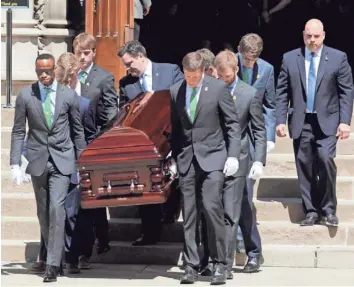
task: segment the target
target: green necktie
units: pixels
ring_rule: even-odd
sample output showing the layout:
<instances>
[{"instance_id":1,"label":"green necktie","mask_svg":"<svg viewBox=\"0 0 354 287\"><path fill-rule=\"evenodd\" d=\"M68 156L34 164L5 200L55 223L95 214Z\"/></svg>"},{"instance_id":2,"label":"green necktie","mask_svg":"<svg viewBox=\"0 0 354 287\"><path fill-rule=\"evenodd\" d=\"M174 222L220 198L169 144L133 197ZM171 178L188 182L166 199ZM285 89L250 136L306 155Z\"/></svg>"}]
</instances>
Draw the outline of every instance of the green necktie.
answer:
<instances>
[{"instance_id":1,"label":"green necktie","mask_svg":"<svg viewBox=\"0 0 354 287\"><path fill-rule=\"evenodd\" d=\"M244 67L243 68L242 77L243 81L247 83L248 85L249 83L249 75L248 68Z\"/></svg>"},{"instance_id":2,"label":"green necktie","mask_svg":"<svg viewBox=\"0 0 354 287\"><path fill-rule=\"evenodd\" d=\"M88 75L86 71L80 71L79 74L79 81L83 84L87 83L86 82L87 77Z\"/></svg>"},{"instance_id":3,"label":"green necktie","mask_svg":"<svg viewBox=\"0 0 354 287\"><path fill-rule=\"evenodd\" d=\"M53 118L51 106L51 94L52 90L48 87L44 87L45 95L46 93L44 104L44 113L47 124L49 128L52 126L52 122Z\"/></svg>"},{"instance_id":4,"label":"green necktie","mask_svg":"<svg viewBox=\"0 0 354 287\"><path fill-rule=\"evenodd\" d=\"M194 87L193 86L191 95L190 100L190 117L193 123L195 116L197 104L197 96L196 98L197 93L197 89L198 88Z\"/></svg>"}]
</instances>

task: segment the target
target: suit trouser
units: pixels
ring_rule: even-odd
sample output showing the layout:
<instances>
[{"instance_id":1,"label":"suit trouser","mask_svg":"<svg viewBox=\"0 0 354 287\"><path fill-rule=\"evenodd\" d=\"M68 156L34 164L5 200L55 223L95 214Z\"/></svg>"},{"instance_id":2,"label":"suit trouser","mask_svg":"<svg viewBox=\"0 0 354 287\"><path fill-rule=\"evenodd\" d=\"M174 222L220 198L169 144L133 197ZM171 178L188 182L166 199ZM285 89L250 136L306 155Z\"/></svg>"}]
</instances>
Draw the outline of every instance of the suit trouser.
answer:
<instances>
[{"instance_id":1,"label":"suit trouser","mask_svg":"<svg viewBox=\"0 0 354 287\"><path fill-rule=\"evenodd\" d=\"M161 230L162 208L162 204L152 204L148 205L143 205L139 207L139 213L142 221L141 232L145 239L149 240L149 239L158 241L160 237Z\"/></svg>"},{"instance_id":2,"label":"suit trouser","mask_svg":"<svg viewBox=\"0 0 354 287\"><path fill-rule=\"evenodd\" d=\"M84 255L90 257L92 253L92 247L94 243L94 238L93 223L91 218L91 214L86 212L86 210L80 208L80 196L69 196L73 193L77 193L76 185L70 183L69 193L66 199L65 206L66 211L65 228L65 261L68 263L77 263L77 260L80 255ZM40 248L39 252L38 261L46 261L47 255L47 251L46 247L44 243L43 237L41 234Z\"/></svg>"},{"instance_id":3,"label":"suit trouser","mask_svg":"<svg viewBox=\"0 0 354 287\"><path fill-rule=\"evenodd\" d=\"M249 257L259 257L262 253L262 249L261 238L257 226L256 216L253 210L253 187L255 181L246 177L246 185L244 186L243 193L241 208L241 212L239 220L239 225L243 238L246 252Z\"/></svg>"},{"instance_id":4,"label":"suit trouser","mask_svg":"<svg viewBox=\"0 0 354 287\"><path fill-rule=\"evenodd\" d=\"M206 220L208 235L208 247L210 254L211 262L215 264L220 264L226 266L226 245L225 232L224 213L222 203L222 191L224 180L224 176L222 171L205 172L200 167L197 160L193 159L190 168L186 174L180 174L179 179L180 188L182 193L183 200L184 234L185 243L183 256L186 264L194 269L198 269L200 262L196 240L197 228L200 210L200 206L198 202L202 201L204 215Z\"/></svg>"},{"instance_id":5,"label":"suit trouser","mask_svg":"<svg viewBox=\"0 0 354 287\"><path fill-rule=\"evenodd\" d=\"M61 262L64 245L65 206L64 206L70 181L70 175L62 175L54 164L51 159L48 162L44 172L41 176L32 176L32 180L37 206L37 215L39 220L41 232L47 251L47 257L46 264L59 267Z\"/></svg>"},{"instance_id":6,"label":"suit trouser","mask_svg":"<svg viewBox=\"0 0 354 287\"><path fill-rule=\"evenodd\" d=\"M302 132L299 138L293 140L293 144L294 148L296 165L303 205L305 213L321 213L324 215L335 214L337 205L336 192L336 179L337 169L334 160L336 153L336 148L337 140L336 135L328 136L323 133L318 122L317 114L306 114Z\"/></svg>"},{"instance_id":7,"label":"suit trouser","mask_svg":"<svg viewBox=\"0 0 354 287\"><path fill-rule=\"evenodd\" d=\"M237 234L237 240L243 240L246 252L249 257L259 257L262 253L262 249L261 238L257 227L257 223L256 216L253 209L253 200L254 188L255 180L248 178L248 174L246 177L246 183L243 190L243 194L241 206L241 212L239 220L239 226ZM250 166L252 165L254 157L254 147L250 142L250 155L251 159Z\"/></svg>"},{"instance_id":8,"label":"suit trouser","mask_svg":"<svg viewBox=\"0 0 354 287\"><path fill-rule=\"evenodd\" d=\"M135 40L139 41L140 33L141 23L143 19L134 19L134 40Z\"/></svg>"},{"instance_id":9,"label":"suit trouser","mask_svg":"<svg viewBox=\"0 0 354 287\"><path fill-rule=\"evenodd\" d=\"M227 244L227 261L228 269L231 270L232 268L235 256L238 224L241 212L241 205L243 198L243 191L245 187L245 176L238 177L229 177L225 180L223 194L223 202L225 217L226 232Z\"/></svg>"}]
</instances>

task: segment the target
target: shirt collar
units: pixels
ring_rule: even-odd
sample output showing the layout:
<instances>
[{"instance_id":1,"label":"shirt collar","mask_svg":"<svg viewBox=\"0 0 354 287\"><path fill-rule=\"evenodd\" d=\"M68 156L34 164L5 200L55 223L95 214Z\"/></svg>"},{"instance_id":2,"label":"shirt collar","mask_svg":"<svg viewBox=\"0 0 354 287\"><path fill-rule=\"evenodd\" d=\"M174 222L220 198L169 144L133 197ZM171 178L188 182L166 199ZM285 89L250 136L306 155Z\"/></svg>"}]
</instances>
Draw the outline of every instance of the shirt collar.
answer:
<instances>
[{"instance_id":1,"label":"shirt collar","mask_svg":"<svg viewBox=\"0 0 354 287\"><path fill-rule=\"evenodd\" d=\"M321 57L321 55L323 48L323 44L320 48L315 51L314 52L316 57ZM306 47L305 52L305 56L308 57L311 55L311 51Z\"/></svg>"},{"instance_id":2,"label":"shirt collar","mask_svg":"<svg viewBox=\"0 0 354 287\"><path fill-rule=\"evenodd\" d=\"M92 68L94 63L92 62L86 69L82 70L80 69L78 73L82 72L80 71L85 71L87 75L89 74Z\"/></svg>"},{"instance_id":3,"label":"shirt collar","mask_svg":"<svg viewBox=\"0 0 354 287\"><path fill-rule=\"evenodd\" d=\"M57 90L57 86L58 84L56 80L54 80L52 84L48 86L46 86L52 90L52 91L56 92ZM40 90L43 90L45 87L41 82L38 82Z\"/></svg>"},{"instance_id":4,"label":"shirt collar","mask_svg":"<svg viewBox=\"0 0 354 287\"><path fill-rule=\"evenodd\" d=\"M148 61L147 64L145 71L143 72L141 76L145 75L146 76L150 76L151 78L152 74L152 62L150 60L146 60Z\"/></svg>"},{"instance_id":5,"label":"shirt collar","mask_svg":"<svg viewBox=\"0 0 354 287\"><path fill-rule=\"evenodd\" d=\"M229 88L230 91L232 91L236 85L238 81L238 77L237 74L233 82L232 81L232 85L231 83L228 88Z\"/></svg>"}]
</instances>

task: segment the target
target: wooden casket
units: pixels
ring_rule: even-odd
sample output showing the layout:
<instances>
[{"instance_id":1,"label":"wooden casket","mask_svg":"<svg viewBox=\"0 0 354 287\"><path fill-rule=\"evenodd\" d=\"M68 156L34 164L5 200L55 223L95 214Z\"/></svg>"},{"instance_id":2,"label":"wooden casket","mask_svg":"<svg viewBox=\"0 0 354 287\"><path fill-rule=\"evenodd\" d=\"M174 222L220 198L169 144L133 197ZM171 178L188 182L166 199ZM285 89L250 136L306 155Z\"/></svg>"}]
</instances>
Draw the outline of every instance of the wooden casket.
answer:
<instances>
[{"instance_id":1,"label":"wooden casket","mask_svg":"<svg viewBox=\"0 0 354 287\"><path fill-rule=\"evenodd\" d=\"M122 107L112 127L89 144L77 161L77 165L80 175L81 207L86 208L112 207L136 205L156 204L165 202L170 192L170 186L174 178L169 175L168 167L165 159L170 150L168 139L171 130L170 119L170 98L169 91L161 91L153 93L144 93L140 95L131 102Z\"/></svg>"}]
</instances>

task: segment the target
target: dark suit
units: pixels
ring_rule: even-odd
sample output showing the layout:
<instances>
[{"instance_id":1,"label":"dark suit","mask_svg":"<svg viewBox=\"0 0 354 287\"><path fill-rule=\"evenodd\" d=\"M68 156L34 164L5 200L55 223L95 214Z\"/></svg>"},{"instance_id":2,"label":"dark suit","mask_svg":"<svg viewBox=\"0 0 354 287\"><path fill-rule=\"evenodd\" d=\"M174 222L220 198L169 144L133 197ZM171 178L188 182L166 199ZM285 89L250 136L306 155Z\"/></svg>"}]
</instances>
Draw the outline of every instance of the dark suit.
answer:
<instances>
[{"instance_id":1,"label":"dark suit","mask_svg":"<svg viewBox=\"0 0 354 287\"><path fill-rule=\"evenodd\" d=\"M342 123L350 125L351 121L353 105L353 82L351 69L348 63L346 54L338 50L323 45L316 79L314 113L307 113L307 89L305 63L305 49L297 49L284 54L281 70L278 80L277 91L276 113L277 125L286 124L287 116L290 136L293 140L296 164L303 204L306 213L335 214L337 205L336 196L336 166L334 161L337 140L336 136L338 125Z\"/></svg>"},{"instance_id":2,"label":"dark suit","mask_svg":"<svg viewBox=\"0 0 354 287\"><path fill-rule=\"evenodd\" d=\"M113 119L114 119L118 111L118 97L116 91L114 77L113 73L110 72L95 64L94 63L91 69L84 84L81 89L82 96L87 98L91 100L97 96L97 90L100 90L100 95L97 101L98 110L100 111L97 126L101 128L105 127Z\"/></svg>"},{"instance_id":3,"label":"dark suit","mask_svg":"<svg viewBox=\"0 0 354 287\"><path fill-rule=\"evenodd\" d=\"M183 74L177 65L165 63L156 63L152 62L152 90L157 91L164 90L168 90L173 84L178 82L183 79ZM145 205L140 207L139 211L142 221L142 234L153 241L158 241L160 234L162 211L162 205ZM120 93L120 107L127 102L132 100L137 96L143 92L140 82L138 77L134 77L130 75L127 75L121 79L119 83ZM178 202L180 201L178 192L174 192L174 200Z\"/></svg>"},{"instance_id":4,"label":"dark suit","mask_svg":"<svg viewBox=\"0 0 354 287\"><path fill-rule=\"evenodd\" d=\"M85 147L84 133L80 118L80 114L78 100L72 90L59 84L57 86L55 104L55 109L52 126L48 127L44 114L38 83L29 86L23 87L16 100L15 116L11 139L10 165L19 164L26 131L26 119L28 120L29 130L27 142L27 158L29 162L26 172L31 175L37 204L37 212L44 241L48 251L47 265L60 266L64 242L65 201L72 173L76 172L75 161Z\"/></svg>"},{"instance_id":5,"label":"dark suit","mask_svg":"<svg viewBox=\"0 0 354 287\"><path fill-rule=\"evenodd\" d=\"M200 195L202 198L203 212L205 216L208 228L208 245L212 262L217 264L226 265L226 246L224 216L221 197L224 180L223 170L227 157L240 158L240 129L233 101L224 83L204 74L194 121L192 122L186 110L186 99L187 85L184 80L170 87L171 97L171 122L172 126L171 137L172 157L176 160L179 177L179 182L183 198L184 232L185 243L184 258L187 265L195 269L199 267L200 260L197 249L196 238L196 232L199 210ZM227 136L228 148L224 139L224 125Z\"/></svg>"},{"instance_id":6,"label":"dark suit","mask_svg":"<svg viewBox=\"0 0 354 287\"><path fill-rule=\"evenodd\" d=\"M258 90L258 96L262 102L266 131L266 140L268 141L275 142L275 128L276 124L275 113L275 94L274 71L274 67L270 64L259 57L253 67L249 84ZM246 178L246 185L244 189L244 197L242 201L242 212L240 216L239 224L243 226L242 230L247 233L249 232L252 234L244 234L243 238L246 251L249 257L259 256L262 252L261 239L257 228L255 215L248 207L252 207L255 181L247 177ZM252 129L250 129L250 168L255 159L255 144ZM241 80L243 79L241 54L238 52L239 66L239 70L238 75Z\"/></svg>"},{"instance_id":7,"label":"dark suit","mask_svg":"<svg viewBox=\"0 0 354 287\"><path fill-rule=\"evenodd\" d=\"M85 125L86 139L89 144L100 132L108 127L110 123L116 116L118 112L118 98L114 82L114 74L106 70L94 63L88 75L85 83L81 87L81 96L90 99L90 105L88 114L94 112L96 117L94 123L90 122L92 126ZM99 208L85 211L86 213L90 213L90 216L94 221L95 234L100 244L107 245L109 240L108 237L108 223L106 211L106 208ZM87 251L88 252L87 256L92 253ZM88 129L90 130L88 134Z\"/></svg>"},{"instance_id":8,"label":"dark suit","mask_svg":"<svg viewBox=\"0 0 354 287\"><path fill-rule=\"evenodd\" d=\"M252 203L248 200L246 184L246 178L250 169L250 164L252 164L250 148L250 135L252 135L252 142L255 147L253 156L253 160L259 162L265 165L266 159L266 152L267 142L265 123L262 111L262 102L258 95L257 90L239 79L233 92L233 98L236 106L236 110L241 132L241 151L239 161L239 170L234 177L228 177L225 181L224 187L223 202L225 213L225 219L227 231L228 245L228 256L227 254L228 267L231 271L235 255L238 222L240 218L240 226L246 242L252 242L251 237L251 231L254 226L259 237L258 230L252 214ZM251 251L246 248L247 253Z\"/></svg>"}]
</instances>

